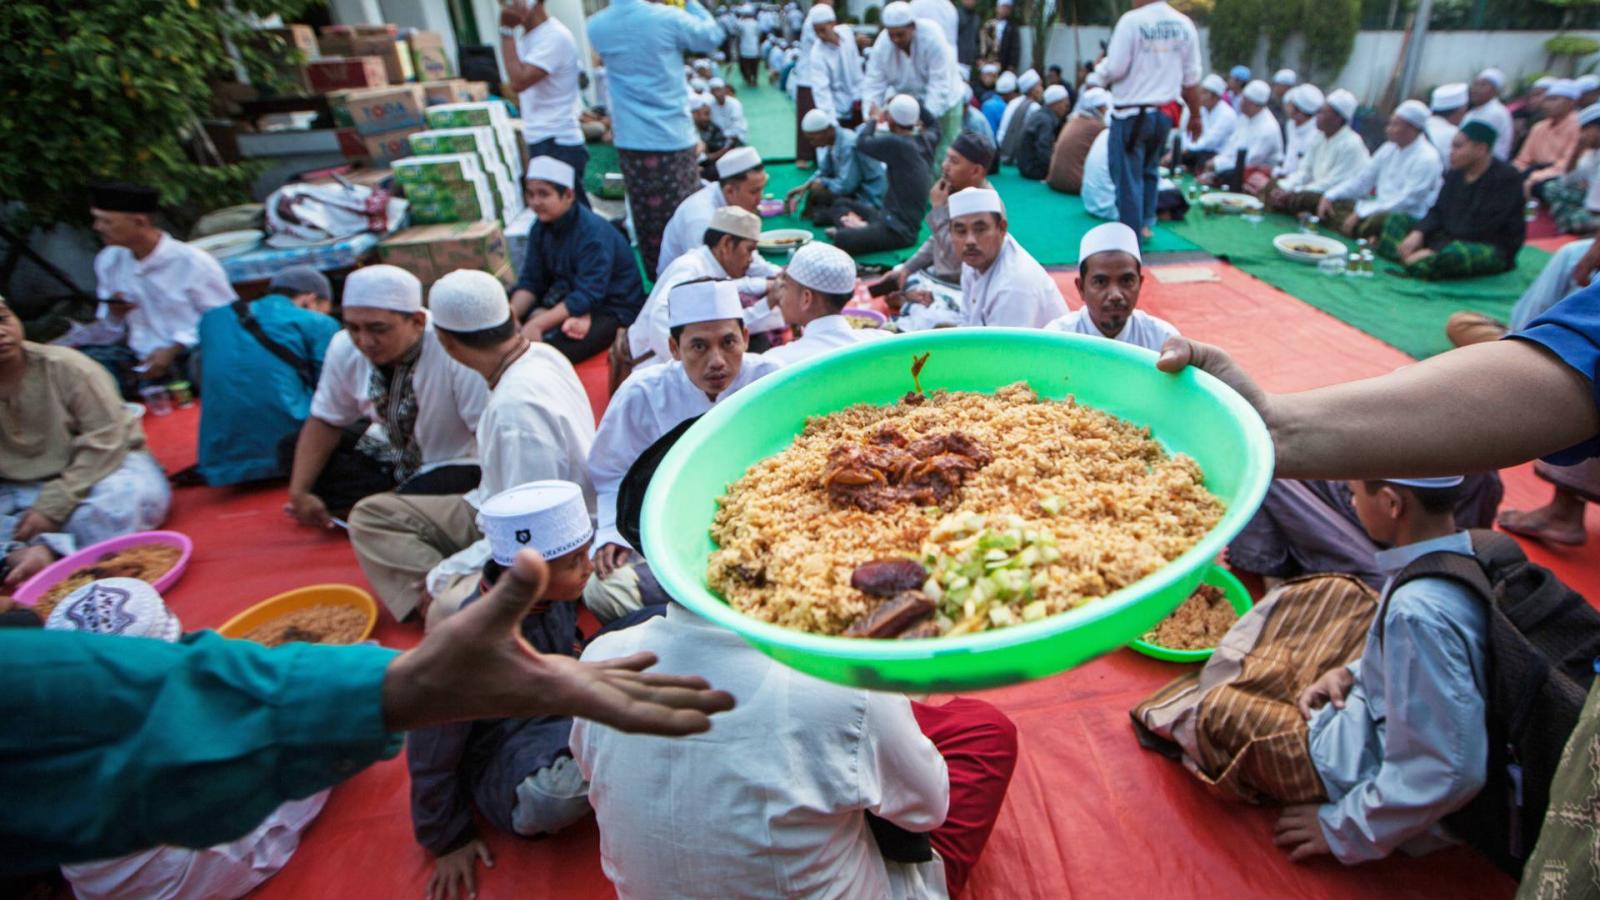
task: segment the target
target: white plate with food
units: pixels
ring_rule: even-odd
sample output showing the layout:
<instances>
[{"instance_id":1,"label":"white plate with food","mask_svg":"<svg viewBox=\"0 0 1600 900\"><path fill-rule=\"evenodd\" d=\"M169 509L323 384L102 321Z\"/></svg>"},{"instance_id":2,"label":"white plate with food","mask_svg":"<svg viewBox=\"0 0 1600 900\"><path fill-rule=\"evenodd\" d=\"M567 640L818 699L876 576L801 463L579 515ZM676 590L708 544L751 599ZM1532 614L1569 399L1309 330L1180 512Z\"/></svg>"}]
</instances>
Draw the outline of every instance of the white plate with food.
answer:
<instances>
[{"instance_id":1,"label":"white plate with food","mask_svg":"<svg viewBox=\"0 0 1600 900\"><path fill-rule=\"evenodd\" d=\"M1341 258L1347 251L1346 246L1339 240L1324 235L1299 233L1285 233L1274 237L1272 243L1276 250L1284 257L1292 261L1314 265L1328 259Z\"/></svg>"},{"instance_id":2,"label":"white plate with food","mask_svg":"<svg viewBox=\"0 0 1600 900\"><path fill-rule=\"evenodd\" d=\"M762 251L788 251L797 249L814 239L812 234L809 230L794 228L768 230L761 232L757 248Z\"/></svg>"},{"instance_id":3,"label":"white plate with food","mask_svg":"<svg viewBox=\"0 0 1600 900\"><path fill-rule=\"evenodd\" d=\"M198 238L189 242L193 246L206 251L218 258L225 258L251 251L257 248L265 237L265 232L259 230L247 229L245 230L229 231Z\"/></svg>"},{"instance_id":4,"label":"white plate with food","mask_svg":"<svg viewBox=\"0 0 1600 900\"><path fill-rule=\"evenodd\" d=\"M1262 211L1264 207L1261 200L1248 194L1229 192L1211 192L1200 197L1199 204L1204 208L1213 212L1240 213Z\"/></svg>"}]
</instances>

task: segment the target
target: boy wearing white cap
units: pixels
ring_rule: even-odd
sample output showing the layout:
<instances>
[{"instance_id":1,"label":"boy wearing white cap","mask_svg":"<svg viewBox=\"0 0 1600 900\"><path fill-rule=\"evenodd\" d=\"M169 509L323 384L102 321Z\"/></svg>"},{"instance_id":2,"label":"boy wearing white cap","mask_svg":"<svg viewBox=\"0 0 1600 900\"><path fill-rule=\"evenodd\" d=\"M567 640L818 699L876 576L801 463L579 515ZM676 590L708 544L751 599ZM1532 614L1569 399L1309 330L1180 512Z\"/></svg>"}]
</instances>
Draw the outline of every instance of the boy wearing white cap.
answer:
<instances>
[{"instance_id":1,"label":"boy wearing white cap","mask_svg":"<svg viewBox=\"0 0 1600 900\"><path fill-rule=\"evenodd\" d=\"M587 785L572 758L568 745L573 719L564 715L534 718L474 720L416 729L406 737L406 759L410 781L411 818L416 841L436 860L428 884L429 897L475 893L477 861L492 865L492 858L474 823L474 810L498 830L526 837L552 834L588 816ZM550 575L544 596L519 623L520 636L539 654L576 657L577 605L593 572L589 554L594 528L584 489L570 482L548 479L519 485L485 499L477 517L490 550L479 572L473 572L474 591L461 605L469 606L490 590L522 549L535 549L545 560Z\"/></svg>"},{"instance_id":2,"label":"boy wearing white cap","mask_svg":"<svg viewBox=\"0 0 1600 900\"><path fill-rule=\"evenodd\" d=\"M950 196L951 240L962 260L961 281L965 324L975 326L1043 327L1067 312L1067 307L1051 276L1008 232L1004 209L997 191L971 187Z\"/></svg>"},{"instance_id":3,"label":"boy wearing white cap","mask_svg":"<svg viewBox=\"0 0 1600 900\"><path fill-rule=\"evenodd\" d=\"M1453 83L1437 86L1431 95L1429 105L1431 113L1426 128L1428 138L1443 159L1448 154L1455 134L1467 113L1469 91L1466 83Z\"/></svg>"},{"instance_id":4,"label":"boy wearing white cap","mask_svg":"<svg viewBox=\"0 0 1600 900\"><path fill-rule=\"evenodd\" d=\"M1582 109L1576 117L1580 126L1579 156L1571 171L1546 183L1543 195L1551 215L1563 233L1581 235L1591 234L1600 228L1600 148L1600 103Z\"/></svg>"},{"instance_id":5,"label":"boy wearing white cap","mask_svg":"<svg viewBox=\"0 0 1600 900\"><path fill-rule=\"evenodd\" d=\"M748 142L748 125L743 111L742 102L734 96L724 80L718 76L709 80L709 88L712 99L711 110L712 121L730 140L742 143Z\"/></svg>"},{"instance_id":6,"label":"boy wearing white cap","mask_svg":"<svg viewBox=\"0 0 1600 900\"><path fill-rule=\"evenodd\" d=\"M809 46L802 45L802 57L806 62L814 108L847 127L852 127L860 121L862 64L854 33L847 24L838 23L832 7L820 1L814 5L807 21L808 34L812 39ZM800 116L800 131L807 132L803 121L811 115L808 111Z\"/></svg>"},{"instance_id":7,"label":"boy wearing white cap","mask_svg":"<svg viewBox=\"0 0 1600 900\"><path fill-rule=\"evenodd\" d=\"M1264 187L1261 194L1269 210L1294 215L1315 212L1325 192L1357 175L1371 157L1364 142L1351 126L1357 107L1357 100L1349 91L1338 89L1328 94L1322 108L1315 117L1319 136L1292 173Z\"/></svg>"},{"instance_id":8,"label":"boy wearing white cap","mask_svg":"<svg viewBox=\"0 0 1600 900\"><path fill-rule=\"evenodd\" d=\"M1325 192L1317 207L1317 216L1347 236L1375 240L1381 235L1387 216L1397 214L1419 220L1436 201L1442 183L1444 163L1424 134L1429 112L1419 101L1408 100L1398 106L1386 126L1386 141L1356 174Z\"/></svg>"},{"instance_id":9,"label":"boy wearing white cap","mask_svg":"<svg viewBox=\"0 0 1600 900\"><path fill-rule=\"evenodd\" d=\"M1500 100L1500 94L1505 88L1505 74L1498 69L1490 67L1478 74L1469 85L1469 111L1463 121L1482 121L1495 131L1496 139L1493 151L1497 159L1511 160L1514 134L1512 114Z\"/></svg>"},{"instance_id":10,"label":"boy wearing white cap","mask_svg":"<svg viewBox=\"0 0 1600 900\"><path fill-rule=\"evenodd\" d=\"M1576 158L1579 126L1575 113L1579 90L1573 80L1561 79L1548 88L1542 104L1544 118L1532 127L1512 163L1524 179L1524 190L1529 198L1543 199L1543 184L1567 172Z\"/></svg>"},{"instance_id":11,"label":"boy wearing white cap","mask_svg":"<svg viewBox=\"0 0 1600 900\"><path fill-rule=\"evenodd\" d=\"M785 202L789 214L801 214L814 224L824 226L835 225L842 214L859 204L869 209L880 209L889 183L884 164L858 152L856 132L842 127L818 108L808 112L802 124L804 140L817 150L817 168L812 176L786 193Z\"/></svg>"},{"instance_id":12,"label":"boy wearing white cap","mask_svg":"<svg viewBox=\"0 0 1600 900\"><path fill-rule=\"evenodd\" d=\"M685 199L673 213L663 234L656 272L658 278L673 261L700 244L711 216L717 209L731 205L757 214L768 177L761 155L752 147L739 147L730 150L715 162L718 180L705 186Z\"/></svg>"},{"instance_id":13,"label":"boy wearing white cap","mask_svg":"<svg viewBox=\"0 0 1600 900\"><path fill-rule=\"evenodd\" d=\"M935 154L942 141L941 127L938 119L908 94L899 94L890 102L882 114L888 128L880 128L876 119L867 122L859 131L857 151L885 165L888 182L881 210L857 208L843 214L832 237L837 246L854 256L911 246L915 242L923 217L927 213Z\"/></svg>"},{"instance_id":14,"label":"boy wearing white cap","mask_svg":"<svg viewBox=\"0 0 1600 900\"><path fill-rule=\"evenodd\" d=\"M413 274L389 264L358 268L345 281L342 303L344 330L330 341L311 406L295 446L286 510L303 525L332 528L332 518L365 496L392 489L408 495L463 493L479 483L478 448L474 432L489 394L481 378L449 357L439 342L428 313L423 309L421 284ZM377 427L346 434L363 421Z\"/></svg>"},{"instance_id":15,"label":"boy wearing white cap","mask_svg":"<svg viewBox=\"0 0 1600 900\"><path fill-rule=\"evenodd\" d=\"M1214 72L1203 78L1199 85L1201 129L1197 137L1186 130L1181 137L1183 151L1182 164L1192 170L1198 170L1221 150L1230 140L1238 121L1238 113L1225 98L1227 87L1223 78Z\"/></svg>"},{"instance_id":16,"label":"boy wearing white cap","mask_svg":"<svg viewBox=\"0 0 1600 900\"><path fill-rule=\"evenodd\" d=\"M1016 164L1019 176L1031 180L1043 180L1048 173L1055 143L1071 107L1071 94L1064 85L1054 84L1043 90L1041 104L1030 110L1023 124L1022 137L1017 149Z\"/></svg>"},{"instance_id":17,"label":"boy wearing white cap","mask_svg":"<svg viewBox=\"0 0 1600 900\"><path fill-rule=\"evenodd\" d=\"M785 321L801 335L798 339L768 351L762 357L780 365L790 365L840 348L890 337L890 332L875 328L854 328L841 313L854 295L856 280L856 264L850 256L837 248L818 242L811 242L795 253L781 278L780 305Z\"/></svg>"},{"instance_id":18,"label":"boy wearing white cap","mask_svg":"<svg viewBox=\"0 0 1600 900\"><path fill-rule=\"evenodd\" d=\"M160 897L169 900L231 900L245 895L283 869L297 849L300 836L322 810L330 791L324 789L307 797L281 804L250 832L237 840L203 849L162 846L124 856L62 866L62 873L78 900L118 900L122 898ZM182 637L181 625L158 592L146 582L131 578L108 578L92 582L74 591L53 609L44 626L48 630L122 636L174 643Z\"/></svg>"},{"instance_id":19,"label":"boy wearing white cap","mask_svg":"<svg viewBox=\"0 0 1600 900\"><path fill-rule=\"evenodd\" d=\"M1251 182L1261 183L1270 177L1271 170L1281 161L1283 153L1283 133L1266 104L1270 97L1270 89L1264 81L1254 80L1247 84L1240 96L1238 124L1229 140L1208 165L1210 182L1225 181L1239 190L1247 190L1253 186ZM1240 150L1245 152L1245 172L1233 172ZM1217 179L1222 174L1226 179Z\"/></svg>"},{"instance_id":20,"label":"boy wearing white cap","mask_svg":"<svg viewBox=\"0 0 1600 900\"><path fill-rule=\"evenodd\" d=\"M868 119L879 119L892 98L904 94L916 99L940 124L939 134L944 137L940 150L960 131L961 78L954 50L940 25L931 20L916 18L906 0L894 0L883 7L881 19L884 28L878 35L868 56L865 76L861 85L863 114Z\"/></svg>"},{"instance_id":21,"label":"boy wearing white cap","mask_svg":"<svg viewBox=\"0 0 1600 900\"><path fill-rule=\"evenodd\" d=\"M781 269L766 260L757 250L761 221L755 214L736 207L723 207L713 214L701 245L681 256L657 279L640 315L628 333L630 359L618 371L623 379L629 371L671 362L669 297L674 288L687 282L705 280L734 280L743 302L746 297L769 297ZM781 314L765 298L743 308L743 317L747 329L755 334L783 328Z\"/></svg>"},{"instance_id":22,"label":"boy wearing white cap","mask_svg":"<svg viewBox=\"0 0 1600 900\"><path fill-rule=\"evenodd\" d=\"M672 362L636 371L617 391L604 413L589 460L589 472L598 496L598 526L594 555L597 575L604 580L629 563L635 552L618 530L617 499L622 480L639 456L659 439L685 421L700 416L738 390L780 366L746 350L749 337L737 286L731 281L702 280L677 285L667 298Z\"/></svg>"},{"instance_id":23,"label":"boy wearing white cap","mask_svg":"<svg viewBox=\"0 0 1600 900\"><path fill-rule=\"evenodd\" d=\"M1108 338L1159 352L1165 341L1180 334L1172 324L1136 309L1143 283L1142 260L1137 235L1118 221L1097 226L1086 233L1080 243L1076 287L1085 306L1047 324L1046 329Z\"/></svg>"}]
</instances>

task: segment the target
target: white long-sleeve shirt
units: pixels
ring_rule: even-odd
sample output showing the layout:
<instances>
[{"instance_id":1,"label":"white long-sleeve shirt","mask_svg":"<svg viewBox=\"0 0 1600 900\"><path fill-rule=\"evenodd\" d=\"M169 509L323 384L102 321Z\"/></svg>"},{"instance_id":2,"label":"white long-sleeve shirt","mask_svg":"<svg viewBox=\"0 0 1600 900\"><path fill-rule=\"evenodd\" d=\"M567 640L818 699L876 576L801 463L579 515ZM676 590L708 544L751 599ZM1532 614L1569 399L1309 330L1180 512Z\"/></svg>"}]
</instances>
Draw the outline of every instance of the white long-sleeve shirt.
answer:
<instances>
[{"instance_id":1,"label":"white long-sleeve shirt","mask_svg":"<svg viewBox=\"0 0 1600 900\"><path fill-rule=\"evenodd\" d=\"M1463 120L1462 124L1473 121L1481 121L1495 129L1497 138L1494 148L1494 155L1503 161L1510 160L1514 133L1512 116L1507 108L1497 97L1487 103L1468 111Z\"/></svg>"},{"instance_id":2,"label":"white long-sleeve shirt","mask_svg":"<svg viewBox=\"0 0 1600 900\"><path fill-rule=\"evenodd\" d=\"M942 756L922 732L905 695L847 688L819 680L773 661L732 633L673 603L664 616L596 638L583 653L584 661L611 659L647 649L658 657L654 673L701 675L736 698L734 710L717 715L711 731L683 740L631 734L575 718L569 743L580 772L591 784L589 795L600 831L602 866L621 898L714 896L731 898L826 897L847 900L938 900L947 896L941 860L915 865L885 863L862 815L866 810L911 832L928 832L945 821L949 806L949 773Z\"/></svg>"},{"instance_id":3,"label":"white long-sleeve shirt","mask_svg":"<svg viewBox=\"0 0 1600 900\"><path fill-rule=\"evenodd\" d=\"M1138 110L1126 107L1142 105L1159 106L1178 100L1183 88L1198 84L1203 74L1197 30L1190 19L1161 0L1129 11L1118 19L1107 47L1105 57L1097 71L1109 86L1117 109L1114 115L1123 117L1137 114Z\"/></svg>"},{"instance_id":4,"label":"white long-sleeve shirt","mask_svg":"<svg viewBox=\"0 0 1600 900\"><path fill-rule=\"evenodd\" d=\"M879 33L869 55L861 92L865 114L874 106L883 107L895 95L905 93L915 97L933 116L941 116L962 99L961 82L954 49L945 38L941 27L931 20L915 19L915 32L909 53L900 51L892 42L887 27Z\"/></svg>"},{"instance_id":5,"label":"white long-sleeve shirt","mask_svg":"<svg viewBox=\"0 0 1600 900\"><path fill-rule=\"evenodd\" d=\"M718 182L710 182L703 185L701 189L685 198L673 213L663 231L656 273L658 278L678 258L701 244L706 230L715 211L727 205L726 199Z\"/></svg>"},{"instance_id":6,"label":"white long-sleeve shirt","mask_svg":"<svg viewBox=\"0 0 1600 900\"><path fill-rule=\"evenodd\" d=\"M959 18L955 5L949 0L910 0L911 14L916 19L927 19L939 25L942 33L950 47L955 48L959 42Z\"/></svg>"},{"instance_id":7,"label":"white long-sleeve shirt","mask_svg":"<svg viewBox=\"0 0 1600 900\"><path fill-rule=\"evenodd\" d=\"M1230 138L1214 159L1215 171L1227 171L1233 168L1237 152L1241 149L1246 150L1246 165L1275 167L1283 157L1283 136L1276 119L1268 108L1262 107L1254 116L1239 116L1238 124Z\"/></svg>"},{"instance_id":8,"label":"white long-sleeve shirt","mask_svg":"<svg viewBox=\"0 0 1600 900\"><path fill-rule=\"evenodd\" d=\"M1392 142L1383 144L1356 175L1326 192L1323 197L1331 201L1356 200L1355 213L1362 218L1385 212L1399 212L1419 219L1425 216L1434 203L1442 186L1443 166L1436 151L1424 135L1420 135L1403 149Z\"/></svg>"},{"instance_id":9,"label":"white long-sleeve shirt","mask_svg":"<svg viewBox=\"0 0 1600 900\"><path fill-rule=\"evenodd\" d=\"M1110 172L1109 161L1109 150L1110 128L1099 132L1092 144L1085 160L1084 174L1080 192L1087 212L1096 217L1107 220L1116 220L1119 216L1116 199L1116 187Z\"/></svg>"},{"instance_id":10,"label":"white long-sleeve shirt","mask_svg":"<svg viewBox=\"0 0 1600 900\"><path fill-rule=\"evenodd\" d=\"M1281 187L1290 191L1324 192L1358 174L1371 157L1361 137L1346 125L1330 137L1326 135L1310 149L1295 170L1280 182Z\"/></svg>"},{"instance_id":11,"label":"white long-sleeve shirt","mask_svg":"<svg viewBox=\"0 0 1600 900\"><path fill-rule=\"evenodd\" d=\"M986 272L981 273L963 262L961 280L965 323L974 326L1004 326L1042 328L1069 311L1054 281L1046 271L1009 233L997 257Z\"/></svg>"},{"instance_id":12,"label":"white long-sleeve shirt","mask_svg":"<svg viewBox=\"0 0 1600 900\"><path fill-rule=\"evenodd\" d=\"M1441 116L1433 115L1426 121L1426 136L1433 145L1442 160L1448 159L1454 137L1458 131L1458 127Z\"/></svg>"},{"instance_id":13,"label":"white long-sleeve shirt","mask_svg":"<svg viewBox=\"0 0 1600 900\"><path fill-rule=\"evenodd\" d=\"M1283 158L1274 170L1275 177L1284 177L1295 172L1306 155L1314 145L1322 140L1324 136L1316 127L1314 117L1302 123L1296 123L1291 119L1286 125Z\"/></svg>"},{"instance_id":14,"label":"white long-sleeve shirt","mask_svg":"<svg viewBox=\"0 0 1600 900\"><path fill-rule=\"evenodd\" d=\"M597 497L598 526L593 545L595 551L609 543L629 547L617 529L617 497L623 479L638 457L660 438L686 420L701 415L757 379L781 368L757 354L744 354L739 374L714 402L687 376L682 363L677 361L636 371L618 388L601 420L589 459L589 472Z\"/></svg>"},{"instance_id":15,"label":"white long-sleeve shirt","mask_svg":"<svg viewBox=\"0 0 1600 900\"><path fill-rule=\"evenodd\" d=\"M1227 103L1219 99L1213 108L1207 109L1202 105L1201 110L1202 133L1198 139L1191 138L1185 130L1182 139L1185 149L1196 152L1207 152L1216 153L1227 143L1238 123L1238 113Z\"/></svg>"},{"instance_id":16,"label":"white long-sleeve shirt","mask_svg":"<svg viewBox=\"0 0 1600 900\"><path fill-rule=\"evenodd\" d=\"M798 339L771 349L762 354L764 358L783 366L791 365L842 348L892 337L891 333L880 329L852 327L844 315L830 315L817 318L804 326L803 335Z\"/></svg>"},{"instance_id":17,"label":"white long-sleeve shirt","mask_svg":"<svg viewBox=\"0 0 1600 900\"><path fill-rule=\"evenodd\" d=\"M232 302L237 296L218 260L208 252L178 240L163 232L154 249L141 261L127 247L107 246L98 252L93 262L99 299L106 302L119 296L133 306L126 316L127 346L143 360L158 350L175 345L193 349L198 343L198 324L206 311ZM103 320L110 316L107 305L102 301L96 315Z\"/></svg>"},{"instance_id":18,"label":"white long-sleeve shirt","mask_svg":"<svg viewBox=\"0 0 1600 900\"><path fill-rule=\"evenodd\" d=\"M860 53L853 33L847 25L839 24L834 27L840 39L837 45L815 39L808 54L802 49L801 60L809 59L808 72L814 105L837 120L848 116L853 105L861 99L863 75Z\"/></svg>"},{"instance_id":19,"label":"white long-sleeve shirt","mask_svg":"<svg viewBox=\"0 0 1600 900\"><path fill-rule=\"evenodd\" d=\"M668 342L670 335L668 297L673 288L683 283L704 278L725 279L729 276L707 247L702 244L678 258L656 281L633 325L628 330L630 352L636 359L648 353L654 354L635 365L635 370L670 362L672 358ZM757 251L752 251L752 260L745 277L737 281L741 294L765 296L768 281L782 270L766 260ZM782 313L763 300L744 309L745 323L752 333L774 330L783 327Z\"/></svg>"},{"instance_id":20,"label":"white long-sleeve shirt","mask_svg":"<svg viewBox=\"0 0 1600 900\"><path fill-rule=\"evenodd\" d=\"M743 142L748 139L748 126L740 100L730 94L719 102L713 95L710 106L712 121L730 138L735 138Z\"/></svg>"}]
</instances>

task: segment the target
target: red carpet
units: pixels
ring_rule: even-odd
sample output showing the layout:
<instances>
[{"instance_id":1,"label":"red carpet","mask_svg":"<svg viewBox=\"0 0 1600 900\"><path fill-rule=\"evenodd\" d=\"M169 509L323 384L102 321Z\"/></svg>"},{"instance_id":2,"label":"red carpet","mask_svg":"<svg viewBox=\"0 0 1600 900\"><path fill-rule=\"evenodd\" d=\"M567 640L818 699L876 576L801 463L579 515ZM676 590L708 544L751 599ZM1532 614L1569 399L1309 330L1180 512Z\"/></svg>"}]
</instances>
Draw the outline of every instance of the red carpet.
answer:
<instances>
[{"instance_id":1,"label":"red carpet","mask_svg":"<svg viewBox=\"0 0 1600 900\"><path fill-rule=\"evenodd\" d=\"M1137 747L1126 710L1182 669L1121 651L1053 679L984 694L1014 717L1021 731L1022 754L1006 806L968 895L975 898L1283 897L1314 898L1510 897L1513 883L1466 850L1347 869L1331 862L1293 866L1271 845L1272 812L1215 799L1175 764ZM283 489L229 490L189 488L178 491L169 527L192 535L197 549L189 572L167 597L189 630L218 625L236 611L278 591L327 580L364 584L343 535L299 529L282 514ZM1196 338L1224 345L1269 389L1294 390L1383 373L1411 361L1407 356L1225 265L1213 264L1220 282L1172 286L1150 279L1142 306ZM289 866L256 893L262 897L422 897L431 866L411 837L407 777L400 759L372 766L338 788ZM596 833L592 821L553 839L530 841L490 834L497 866L479 877L480 898L605 897L612 894L599 866ZM145 423L158 457L171 471L193 463L196 414L187 410ZM1591 598L1600 599L1600 553L1591 548L1558 554L1531 547L1530 551ZM1550 491L1521 466L1506 473L1508 506L1542 504ZM421 630L384 619L375 635L388 646L411 646ZM602 358L580 369L598 408L606 391ZM1076 305L1070 274L1058 276ZM1591 510L1590 529L1600 534L1600 515Z\"/></svg>"}]
</instances>

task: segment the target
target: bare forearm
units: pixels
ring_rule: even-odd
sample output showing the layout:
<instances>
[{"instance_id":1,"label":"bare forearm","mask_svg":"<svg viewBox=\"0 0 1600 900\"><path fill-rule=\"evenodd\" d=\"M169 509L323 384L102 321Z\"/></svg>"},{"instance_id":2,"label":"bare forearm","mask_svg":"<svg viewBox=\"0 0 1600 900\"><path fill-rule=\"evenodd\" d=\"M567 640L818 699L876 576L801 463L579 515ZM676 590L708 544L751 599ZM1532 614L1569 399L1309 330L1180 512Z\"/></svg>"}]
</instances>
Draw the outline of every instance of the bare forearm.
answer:
<instances>
[{"instance_id":1,"label":"bare forearm","mask_svg":"<svg viewBox=\"0 0 1600 900\"><path fill-rule=\"evenodd\" d=\"M520 93L540 81L546 74L544 70L526 63L519 58L515 39L509 35L502 35L501 40L502 56L510 85L515 92Z\"/></svg>"},{"instance_id":2,"label":"bare forearm","mask_svg":"<svg viewBox=\"0 0 1600 900\"><path fill-rule=\"evenodd\" d=\"M1182 88L1182 99L1187 107L1192 121L1202 121L1202 108L1199 85L1194 85Z\"/></svg>"},{"instance_id":3,"label":"bare forearm","mask_svg":"<svg viewBox=\"0 0 1600 900\"><path fill-rule=\"evenodd\" d=\"M513 291L509 299L511 307L516 318L520 321L526 316L535 300L535 295L527 289L520 288Z\"/></svg>"},{"instance_id":4,"label":"bare forearm","mask_svg":"<svg viewBox=\"0 0 1600 900\"><path fill-rule=\"evenodd\" d=\"M571 315L564 303L559 303L555 306L539 312L530 318L525 326L525 332L533 334L541 334L546 331L560 326Z\"/></svg>"},{"instance_id":5,"label":"bare forearm","mask_svg":"<svg viewBox=\"0 0 1600 900\"><path fill-rule=\"evenodd\" d=\"M341 433L339 429L313 416L308 418L302 427L296 445L289 487L290 495L309 494L340 441Z\"/></svg>"}]
</instances>

